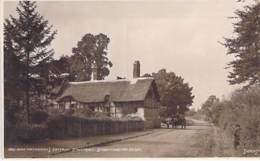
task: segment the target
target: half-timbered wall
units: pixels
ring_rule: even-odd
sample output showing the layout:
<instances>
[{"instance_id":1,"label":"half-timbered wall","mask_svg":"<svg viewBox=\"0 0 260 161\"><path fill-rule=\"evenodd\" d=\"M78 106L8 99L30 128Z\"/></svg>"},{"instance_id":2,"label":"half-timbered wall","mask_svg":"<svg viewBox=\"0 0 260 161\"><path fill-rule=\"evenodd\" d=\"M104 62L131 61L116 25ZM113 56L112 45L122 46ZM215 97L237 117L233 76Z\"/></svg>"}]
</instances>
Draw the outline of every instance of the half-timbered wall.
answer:
<instances>
[{"instance_id":1,"label":"half-timbered wall","mask_svg":"<svg viewBox=\"0 0 260 161\"><path fill-rule=\"evenodd\" d=\"M155 90L155 87L152 85L148 91L144 101L135 101L117 102L113 102L109 101L106 103L84 103L75 101L72 97L67 97L62 100L59 104L60 108L61 106L65 110L69 108L79 109L83 108L87 108L93 111L94 112L99 112L106 113L108 116L113 117L121 118L127 115L137 116L145 120L145 127L148 128L160 127L159 118L159 108L160 104L159 99Z\"/></svg>"}]
</instances>

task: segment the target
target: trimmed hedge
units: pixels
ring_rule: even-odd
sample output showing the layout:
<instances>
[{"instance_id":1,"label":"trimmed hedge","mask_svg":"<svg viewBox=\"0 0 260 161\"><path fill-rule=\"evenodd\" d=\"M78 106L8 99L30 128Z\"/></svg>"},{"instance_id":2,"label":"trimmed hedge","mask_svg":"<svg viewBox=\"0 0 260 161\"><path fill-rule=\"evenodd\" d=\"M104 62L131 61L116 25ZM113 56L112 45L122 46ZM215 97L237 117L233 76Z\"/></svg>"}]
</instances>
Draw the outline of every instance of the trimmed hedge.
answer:
<instances>
[{"instance_id":1,"label":"trimmed hedge","mask_svg":"<svg viewBox=\"0 0 260 161\"><path fill-rule=\"evenodd\" d=\"M115 134L133 131L140 131L144 129L144 122L141 120L127 120L106 118L102 119L98 118L81 118L73 116L58 115L58 116L50 118L47 123L48 127L48 134L50 138L59 138L72 137L93 136L100 135Z\"/></svg>"},{"instance_id":2,"label":"trimmed hedge","mask_svg":"<svg viewBox=\"0 0 260 161\"><path fill-rule=\"evenodd\" d=\"M32 124L33 123L38 124L42 124L43 123L47 120L49 116L47 112L39 110L32 112L31 117Z\"/></svg>"},{"instance_id":3,"label":"trimmed hedge","mask_svg":"<svg viewBox=\"0 0 260 161\"><path fill-rule=\"evenodd\" d=\"M49 117L47 121L43 124L34 124L20 123L16 125L12 125L5 121L5 144L6 144L18 141L27 142L31 142L37 140L42 140L48 138L56 138L77 137L82 137L102 135L116 134L128 132L133 131L140 131L144 129L144 121L136 119L135 120L128 118L123 119L101 118L80 118L75 116L57 115Z\"/></svg>"},{"instance_id":4,"label":"trimmed hedge","mask_svg":"<svg viewBox=\"0 0 260 161\"><path fill-rule=\"evenodd\" d=\"M23 125L16 126L16 136L18 140L29 142L30 141L39 140L44 139L48 137L48 129L46 125L42 125L34 124L31 125L27 124L21 124Z\"/></svg>"}]
</instances>

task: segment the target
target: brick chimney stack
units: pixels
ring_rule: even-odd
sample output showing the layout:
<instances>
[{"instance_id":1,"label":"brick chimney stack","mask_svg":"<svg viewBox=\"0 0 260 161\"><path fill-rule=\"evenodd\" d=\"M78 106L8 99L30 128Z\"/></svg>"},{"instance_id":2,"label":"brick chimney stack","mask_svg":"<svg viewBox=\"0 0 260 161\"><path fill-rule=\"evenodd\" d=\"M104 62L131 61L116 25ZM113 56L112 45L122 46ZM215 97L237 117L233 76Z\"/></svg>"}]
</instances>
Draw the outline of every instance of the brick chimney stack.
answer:
<instances>
[{"instance_id":1,"label":"brick chimney stack","mask_svg":"<svg viewBox=\"0 0 260 161\"><path fill-rule=\"evenodd\" d=\"M135 61L133 65L133 78L137 78L140 77L140 62L139 61Z\"/></svg>"}]
</instances>

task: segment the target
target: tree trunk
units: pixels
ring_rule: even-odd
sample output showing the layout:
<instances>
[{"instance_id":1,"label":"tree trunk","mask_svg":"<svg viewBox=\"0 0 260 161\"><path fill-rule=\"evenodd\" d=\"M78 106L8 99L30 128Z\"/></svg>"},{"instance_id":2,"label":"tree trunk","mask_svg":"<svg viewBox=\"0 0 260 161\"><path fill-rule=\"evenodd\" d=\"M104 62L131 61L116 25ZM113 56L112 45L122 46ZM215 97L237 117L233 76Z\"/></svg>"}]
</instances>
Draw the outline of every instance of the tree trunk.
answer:
<instances>
[{"instance_id":1,"label":"tree trunk","mask_svg":"<svg viewBox=\"0 0 260 161\"><path fill-rule=\"evenodd\" d=\"M30 114L30 89L29 74L29 52L27 52L26 72L26 103L27 119L29 125L31 123Z\"/></svg>"}]
</instances>

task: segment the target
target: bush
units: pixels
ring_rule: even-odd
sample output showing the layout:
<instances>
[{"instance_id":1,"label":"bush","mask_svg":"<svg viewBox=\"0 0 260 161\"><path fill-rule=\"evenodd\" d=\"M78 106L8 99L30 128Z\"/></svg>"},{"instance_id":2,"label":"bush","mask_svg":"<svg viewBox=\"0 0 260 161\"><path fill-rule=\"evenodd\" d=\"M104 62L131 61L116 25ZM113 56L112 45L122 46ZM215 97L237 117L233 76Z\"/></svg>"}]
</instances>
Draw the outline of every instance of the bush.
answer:
<instances>
[{"instance_id":1,"label":"bush","mask_svg":"<svg viewBox=\"0 0 260 161\"><path fill-rule=\"evenodd\" d=\"M232 106L233 104L232 108L234 112L233 114L236 119L235 120L241 127L241 142L244 148L256 148L259 146L260 142L260 110L260 87L253 87L246 90L242 90L234 92L231 98Z\"/></svg>"},{"instance_id":2,"label":"bush","mask_svg":"<svg viewBox=\"0 0 260 161\"><path fill-rule=\"evenodd\" d=\"M57 115L55 116L49 117L48 121L47 119L48 133L49 131L48 135L51 137L61 137L63 136L58 135L62 133L66 127L67 125L66 120L64 115Z\"/></svg>"},{"instance_id":3,"label":"bush","mask_svg":"<svg viewBox=\"0 0 260 161\"><path fill-rule=\"evenodd\" d=\"M27 124L21 124L16 126L16 133L17 139L25 142L29 142L31 141L44 139L48 137L48 129L46 125L42 125L34 124L31 125Z\"/></svg>"},{"instance_id":4,"label":"bush","mask_svg":"<svg viewBox=\"0 0 260 161\"><path fill-rule=\"evenodd\" d=\"M44 123L47 119L49 116L47 112L40 110L39 110L32 112L31 117L31 119L32 123L39 124Z\"/></svg>"},{"instance_id":5,"label":"bush","mask_svg":"<svg viewBox=\"0 0 260 161\"><path fill-rule=\"evenodd\" d=\"M15 126L6 119L4 122L4 144L6 145L11 144L16 142L17 140L15 129Z\"/></svg>"},{"instance_id":6,"label":"bush","mask_svg":"<svg viewBox=\"0 0 260 161\"><path fill-rule=\"evenodd\" d=\"M210 118L214 124L223 128L226 132L232 136L234 136L234 129L235 125L240 125L241 129L240 136L240 142L241 148L259 148L260 142L260 87L252 87L246 90L238 90L232 93L230 100L223 100L220 102L214 103L210 108Z\"/></svg>"}]
</instances>

